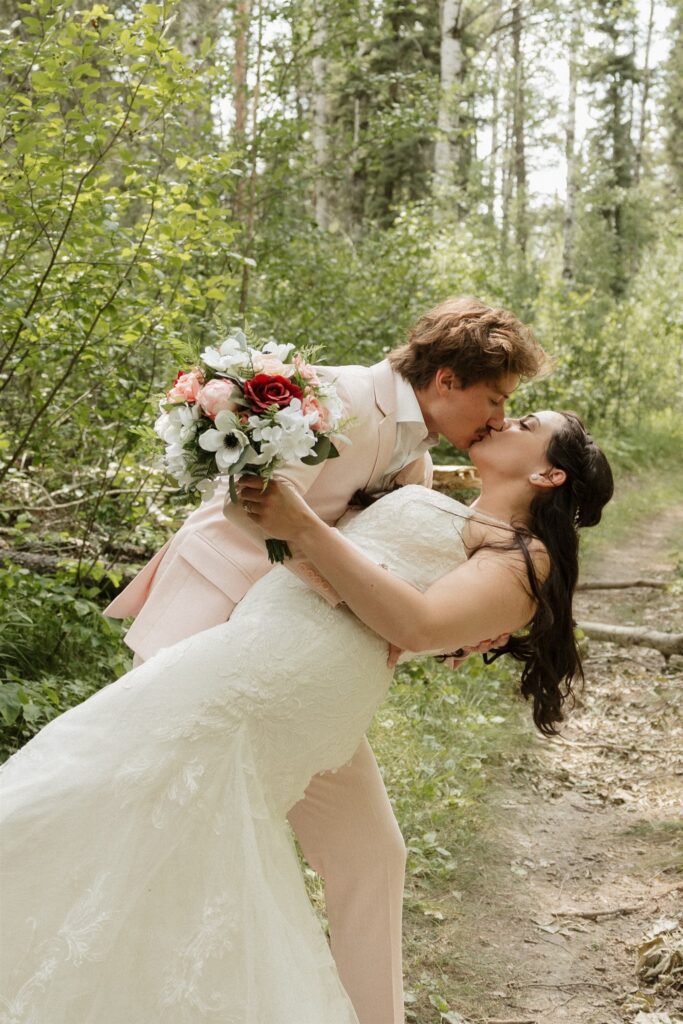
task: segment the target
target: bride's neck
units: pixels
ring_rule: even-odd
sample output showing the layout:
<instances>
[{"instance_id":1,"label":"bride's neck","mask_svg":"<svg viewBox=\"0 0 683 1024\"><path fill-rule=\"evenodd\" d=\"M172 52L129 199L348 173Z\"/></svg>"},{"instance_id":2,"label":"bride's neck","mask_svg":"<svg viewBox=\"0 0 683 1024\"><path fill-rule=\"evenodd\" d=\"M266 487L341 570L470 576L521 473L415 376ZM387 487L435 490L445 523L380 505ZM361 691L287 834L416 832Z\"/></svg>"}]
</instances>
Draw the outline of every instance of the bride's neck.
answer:
<instances>
[{"instance_id":1,"label":"bride's neck","mask_svg":"<svg viewBox=\"0 0 683 1024\"><path fill-rule=\"evenodd\" d=\"M516 484L510 481L496 482L482 480L482 487L479 497L472 503L472 507L505 523L527 523L529 516L529 502L528 487L526 483Z\"/></svg>"}]
</instances>

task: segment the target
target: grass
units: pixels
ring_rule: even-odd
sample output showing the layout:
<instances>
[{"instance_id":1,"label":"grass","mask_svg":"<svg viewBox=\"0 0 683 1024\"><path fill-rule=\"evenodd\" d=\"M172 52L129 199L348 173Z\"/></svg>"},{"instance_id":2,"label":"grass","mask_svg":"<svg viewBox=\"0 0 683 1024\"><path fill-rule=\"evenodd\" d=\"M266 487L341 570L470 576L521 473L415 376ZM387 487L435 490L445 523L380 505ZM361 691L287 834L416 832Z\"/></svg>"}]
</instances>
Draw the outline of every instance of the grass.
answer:
<instances>
[{"instance_id":1,"label":"grass","mask_svg":"<svg viewBox=\"0 0 683 1024\"><path fill-rule=\"evenodd\" d=\"M458 886L465 883L468 870L475 870L476 858L473 854L479 832L479 820L491 785L496 779L508 748L529 742L532 732L530 713L515 694L516 670L500 661L487 668L479 658L473 658L455 672L427 659L404 666L397 674L390 696L375 720L369 738L382 769L387 788L408 847L408 877L415 898L428 897L432 889L458 880Z\"/></svg>"},{"instance_id":2,"label":"grass","mask_svg":"<svg viewBox=\"0 0 683 1024\"><path fill-rule=\"evenodd\" d=\"M519 668L503 659L486 668L480 658L472 658L455 672L428 660L404 666L398 674L389 698L378 714L369 737L383 771L388 791L408 848L408 857L404 917L407 1021L448 1021L450 1010L478 988L479 980L473 976L472 965L458 960L458 904L470 901L482 878L482 867L491 861L490 845L496 808L494 794L507 779L512 751L516 757L535 742L530 708L518 695Z\"/></svg>"},{"instance_id":3,"label":"grass","mask_svg":"<svg viewBox=\"0 0 683 1024\"><path fill-rule=\"evenodd\" d=\"M637 435L618 437L604 444L615 476L615 497L605 510L602 521L597 528L585 531L582 536L582 560L584 564L606 550L614 548L640 530L647 528L647 523L671 507L683 502L683 434L679 426L659 426L640 429Z\"/></svg>"}]
</instances>

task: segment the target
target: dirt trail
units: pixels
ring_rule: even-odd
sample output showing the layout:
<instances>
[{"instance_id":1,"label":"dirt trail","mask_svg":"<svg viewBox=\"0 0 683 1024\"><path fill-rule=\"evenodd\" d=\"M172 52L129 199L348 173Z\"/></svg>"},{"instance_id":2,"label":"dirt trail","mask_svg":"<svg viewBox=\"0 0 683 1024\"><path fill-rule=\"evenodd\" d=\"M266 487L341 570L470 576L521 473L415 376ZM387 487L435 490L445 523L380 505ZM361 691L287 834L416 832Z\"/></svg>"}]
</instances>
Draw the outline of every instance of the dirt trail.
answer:
<instances>
[{"instance_id":1,"label":"dirt trail","mask_svg":"<svg viewBox=\"0 0 683 1024\"><path fill-rule=\"evenodd\" d=\"M585 658L586 690L560 741L536 740L531 749L514 757L494 803L491 843L473 892L461 900L446 892L439 903L444 921L433 930L433 962L441 961L444 981L458 994L458 1004L440 1008L408 1005L408 1021L416 1024L496 1022L515 1024L683 1024L683 658L672 658L668 667L657 652L592 643ZM669 510L647 528L586 568L585 579L674 578L676 542L683 536L683 506ZM659 629L683 631L680 585L678 594L669 590L588 591L580 595L576 618L649 625ZM637 974L638 953L650 938L651 980Z\"/></svg>"}]
</instances>

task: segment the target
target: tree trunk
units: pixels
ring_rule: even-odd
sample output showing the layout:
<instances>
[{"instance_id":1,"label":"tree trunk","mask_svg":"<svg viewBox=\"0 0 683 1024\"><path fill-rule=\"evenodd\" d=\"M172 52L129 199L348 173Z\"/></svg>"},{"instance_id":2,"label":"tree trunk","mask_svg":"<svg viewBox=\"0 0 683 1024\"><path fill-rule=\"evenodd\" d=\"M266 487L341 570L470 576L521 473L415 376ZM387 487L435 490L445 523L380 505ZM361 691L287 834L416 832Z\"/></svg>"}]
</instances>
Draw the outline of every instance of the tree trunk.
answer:
<instances>
[{"instance_id":1,"label":"tree trunk","mask_svg":"<svg viewBox=\"0 0 683 1024\"><path fill-rule=\"evenodd\" d=\"M499 161L499 131L500 107L499 103L500 81L500 35L497 33L493 54L493 71L491 97L492 102L489 169L488 182L488 210L491 221L495 223L495 214L497 191L497 185Z\"/></svg>"},{"instance_id":2,"label":"tree trunk","mask_svg":"<svg viewBox=\"0 0 683 1024\"><path fill-rule=\"evenodd\" d=\"M655 0L650 0L648 23L645 46L644 59L642 74L642 88L639 115L639 126L634 165L634 179L637 184L640 179L647 130L648 104L651 81L650 61L653 29L654 25L654 16Z\"/></svg>"},{"instance_id":3,"label":"tree trunk","mask_svg":"<svg viewBox=\"0 0 683 1024\"><path fill-rule=\"evenodd\" d=\"M612 590L617 589L644 588L666 589L667 583L664 581L652 579L633 579L635 580L617 581L612 580L606 581L587 581L578 583L576 587L577 591L604 589Z\"/></svg>"},{"instance_id":4,"label":"tree trunk","mask_svg":"<svg viewBox=\"0 0 683 1024\"><path fill-rule=\"evenodd\" d=\"M447 185L453 182L454 170L459 164L459 153L460 145L459 134L460 122L457 91L463 68L463 55L459 21L462 5L458 0L442 0L440 28L440 94L437 121L438 134L434 154L434 169L438 185Z\"/></svg>"},{"instance_id":5,"label":"tree trunk","mask_svg":"<svg viewBox=\"0 0 683 1024\"><path fill-rule=\"evenodd\" d=\"M313 108L313 141L314 159L316 172L314 190L314 208L316 224L320 230L326 230L329 224L329 214L327 188L325 176L328 159L328 147L327 124L328 116L326 86L326 62L324 54L327 30L323 13L318 13L313 38L313 43L316 51L312 62L312 68L314 85Z\"/></svg>"},{"instance_id":6,"label":"tree trunk","mask_svg":"<svg viewBox=\"0 0 683 1024\"><path fill-rule=\"evenodd\" d=\"M256 198L259 132L258 122L263 54L263 0L257 0L257 42L255 68L255 81L252 99L251 114L252 121L251 128L250 169L248 188L248 199L246 211L244 255L250 256L253 249L256 206ZM239 309L241 314L245 314L248 306L251 263L244 262L242 266L242 277Z\"/></svg>"},{"instance_id":7,"label":"tree trunk","mask_svg":"<svg viewBox=\"0 0 683 1024\"><path fill-rule=\"evenodd\" d=\"M501 194L502 206L501 229L501 256L504 262L507 259L510 239L510 228L513 193L513 169L512 136L512 106L508 103L505 113L505 140L502 157L502 179Z\"/></svg>"},{"instance_id":8,"label":"tree trunk","mask_svg":"<svg viewBox=\"0 0 683 1024\"><path fill-rule=\"evenodd\" d=\"M520 252L526 253L528 232L527 217L527 191L525 145L525 87L522 42L522 0L514 0L512 11L513 106L513 159L515 190L515 239Z\"/></svg>"},{"instance_id":9,"label":"tree trunk","mask_svg":"<svg viewBox=\"0 0 683 1024\"><path fill-rule=\"evenodd\" d=\"M569 92L565 132L566 186L563 232L563 278L570 283L574 278L574 256L575 218L577 183L577 159L575 147L577 88L578 74L577 61L580 32L579 8L575 7L572 15L569 64Z\"/></svg>"},{"instance_id":10,"label":"tree trunk","mask_svg":"<svg viewBox=\"0 0 683 1024\"><path fill-rule=\"evenodd\" d=\"M234 107L234 127L233 131L235 146L238 150L244 150L246 146L246 135L248 96L247 76L248 72L249 41L251 21L252 0L236 0L234 23L233 103ZM246 179L242 176L237 179L234 201L234 211L236 222L243 223L245 209Z\"/></svg>"},{"instance_id":11,"label":"tree trunk","mask_svg":"<svg viewBox=\"0 0 683 1024\"><path fill-rule=\"evenodd\" d=\"M645 627L622 626L600 623L581 622L576 624L589 639L618 644L622 646L642 646L658 650L667 659L673 655L683 655L683 634L668 633L652 630Z\"/></svg>"}]
</instances>

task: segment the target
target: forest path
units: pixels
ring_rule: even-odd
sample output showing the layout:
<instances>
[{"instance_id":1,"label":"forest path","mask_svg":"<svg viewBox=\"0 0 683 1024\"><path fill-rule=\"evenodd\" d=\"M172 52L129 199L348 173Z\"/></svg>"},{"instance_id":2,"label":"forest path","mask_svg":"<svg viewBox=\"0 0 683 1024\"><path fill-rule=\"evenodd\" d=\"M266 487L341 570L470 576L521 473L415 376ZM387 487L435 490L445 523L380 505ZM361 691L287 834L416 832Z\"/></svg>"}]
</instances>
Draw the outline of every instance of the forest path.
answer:
<instances>
[{"instance_id":1,"label":"forest path","mask_svg":"<svg viewBox=\"0 0 683 1024\"><path fill-rule=\"evenodd\" d=\"M406 1008L408 1024L557 1024L683 1024L683 715L683 658L672 658L668 668L657 652L591 642L585 657L586 688L560 739L547 741L539 736L525 751L511 751L503 782L492 799L490 830L475 884L464 894L451 890L432 894L443 918L406 915L407 986L415 986ZM683 505L677 505L592 559L584 573L584 579L624 579L642 576L673 580L683 538ZM651 589L582 592L577 601L577 619L643 625L670 631L682 631L680 581L677 593ZM664 968L649 984L637 971L638 954L649 939L654 939L650 953L652 970ZM428 998L421 981L427 976L440 979L438 990L448 995Z\"/></svg>"}]
</instances>

